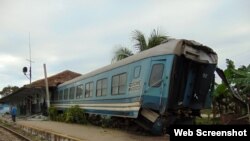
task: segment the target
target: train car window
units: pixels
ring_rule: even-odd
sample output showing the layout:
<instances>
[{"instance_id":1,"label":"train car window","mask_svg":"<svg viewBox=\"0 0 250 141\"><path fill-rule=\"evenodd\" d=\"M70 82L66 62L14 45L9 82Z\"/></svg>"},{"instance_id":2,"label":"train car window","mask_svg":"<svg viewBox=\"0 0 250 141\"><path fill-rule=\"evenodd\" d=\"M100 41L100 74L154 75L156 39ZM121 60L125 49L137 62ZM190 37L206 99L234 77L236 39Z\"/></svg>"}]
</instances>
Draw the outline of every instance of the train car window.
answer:
<instances>
[{"instance_id":1,"label":"train car window","mask_svg":"<svg viewBox=\"0 0 250 141\"><path fill-rule=\"evenodd\" d=\"M103 96L107 95L107 78L99 80L97 82L96 96Z\"/></svg>"},{"instance_id":2,"label":"train car window","mask_svg":"<svg viewBox=\"0 0 250 141\"><path fill-rule=\"evenodd\" d=\"M93 91L94 87L93 86L93 82L91 82L90 85L90 91L89 94L91 98L93 95Z\"/></svg>"},{"instance_id":3,"label":"train car window","mask_svg":"<svg viewBox=\"0 0 250 141\"><path fill-rule=\"evenodd\" d=\"M86 83L85 86L85 97L87 98L88 97L92 97L93 93L93 82L88 82L90 83Z\"/></svg>"},{"instance_id":4,"label":"train car window","mask_svg":"<svg viewBox=\"0 0 250 141\"><path fill-rule=\"evenodd\" d=\"M64 88L64 100L67 100L68 98L68 94L69 92L67 87L65 90Z\"/></svg>"},{"instance_id":5,"label":"train car window","mask_svg":"<svg viewBox=\"0 0 250 141\"><path fill-rule=\"evenodd\" d=\"M105 78L102 82L102 96L108 95L107 94L108 88L108 80L106 79Z\"/></svg>"},{"instance_id":6,"label":"train car window","mask_svg":"<svg viewBox=\"0 0 250 141\"><path fill-rule=\"evenodd\" d=\"M77 86L76 95L76 99L80 99L83 98L83 85L82 84Z\"/></svg>"},{"instance_id":7,"label":"train car window","mask_svg":"<svg viewBox=\"0 0 250 141\"><path fill-rule=\"evenodd\" d=\"M162 80L162 76L164 68L164 64L160 64L162 63L158 64L155 64L153 65L151 73L150 78L149 86L152 87L160 87L162 81L160 80Z\"/></svg>"},{"instance_id":8,"label":"train car window","mask_svg":"<svg viewBox=\"0 0 250 141\"><path fill-rule=\"evenodd\" d=\"M136 66L134 70L134 78L138 78L140 76L141 66Z\"/></svg>"},{"instance_id":9,"label":"train car window","mask_svg":"<svg viewBox=\"0 0 250 141\"><path fill-rule=\"evenodd\" d=\"M113 76L112 79L112 95L117 95L118 94L119 80L119 75L115 76Z\"/></svg>"},{"instance_id":10,"label":"train car window","mask_svg":"<svg viewBox=\"0 0 250 141\"><path fill-rule=\"evenodd\" d=\"M59 96L58 100L62 100L63 96L63 91L61 89L59 92Z\"/></svg>"},{"instance_id":11,"label":"train car window","mask_svg":"<svg viewBox=\"0 0 250 141\"><path fill-rule=\"evenodd\" d=\"M101 80L98 80L97 83L97 91L96 96L101 96L101 89L102 85L100 84L102 84Z\"/></svg>"},{"instance_id":12,"label":"train car window","mask_svg":"<svg viewBox=\"0 0 250 141\"><path fill-rule=\"evenodd\" d=\"M119 94L121 94L125 93L125 88L126 90L125 86L126 88L127 76L125 72L124 74L120 75L119 88Z\"/></svg>"},{"instance_id":13,"label":"train car window","mask_svg":"<svg viewBox=\"0 0 250 141\"><path fill-rule=\"evenodd\" d=\"M127 77L127 73L123 73L112 77L112 95L124 94L126 90Z\"/></svg>"},{"instance_id":14,"label":"train car window","mask_svg":"<svg viewBox=\"0 0 250 141\"><path fill-rule=\"evenodd\" d=\"M72 87L70 88L69 99L74 99L75 89L75 87Z\"/></svg>"}]
</instances>

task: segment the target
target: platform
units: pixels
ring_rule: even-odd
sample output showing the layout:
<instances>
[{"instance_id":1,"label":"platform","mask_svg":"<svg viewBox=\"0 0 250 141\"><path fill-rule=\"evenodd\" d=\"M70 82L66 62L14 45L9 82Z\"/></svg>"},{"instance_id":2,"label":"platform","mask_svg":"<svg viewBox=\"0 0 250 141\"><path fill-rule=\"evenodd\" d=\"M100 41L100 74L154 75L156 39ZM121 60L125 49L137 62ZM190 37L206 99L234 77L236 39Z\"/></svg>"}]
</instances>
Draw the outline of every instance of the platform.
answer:
<instances>
[{"instance_id":1,"label":"platform","mask_svg":"<svg viewBox=\"0 0 250 141\"><path fill-rule=\"evenodd\" d=\"M162 136L146 136L134 134L124 131L118 129L114 129L104 128L96 126L91 125L87 125L71 124L59 122L49 121L38 121L40 120L32 121L20 119L17 119L17 120L16 124L22 126L41 130L49 132L51 132L78 139L78 140L87 141L139 141L169 141L169 139L168 135ZM11 122L8 118L9 122Z\"/></svg>"}]
</instances>

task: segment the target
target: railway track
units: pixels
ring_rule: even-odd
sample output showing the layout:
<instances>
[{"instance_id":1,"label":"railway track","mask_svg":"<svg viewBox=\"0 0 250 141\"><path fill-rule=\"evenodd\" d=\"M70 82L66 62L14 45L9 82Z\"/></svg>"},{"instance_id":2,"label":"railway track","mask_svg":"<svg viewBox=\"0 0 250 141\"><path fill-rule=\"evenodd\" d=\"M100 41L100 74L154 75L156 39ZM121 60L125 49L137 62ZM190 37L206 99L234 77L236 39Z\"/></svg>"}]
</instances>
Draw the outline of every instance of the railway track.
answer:
<instances>
[{"instance_id":1,"label":"railway track","mask_svg":"<svg viewBox=\"0 0 250 141\"><path fill-rule=\"evenodd\" d=\"M0 125L0 137L1 135L0 141L32 141L32 140L24 136L19 133L17 133L17 132L2 125Z\"/></svg>"}]
</instances>

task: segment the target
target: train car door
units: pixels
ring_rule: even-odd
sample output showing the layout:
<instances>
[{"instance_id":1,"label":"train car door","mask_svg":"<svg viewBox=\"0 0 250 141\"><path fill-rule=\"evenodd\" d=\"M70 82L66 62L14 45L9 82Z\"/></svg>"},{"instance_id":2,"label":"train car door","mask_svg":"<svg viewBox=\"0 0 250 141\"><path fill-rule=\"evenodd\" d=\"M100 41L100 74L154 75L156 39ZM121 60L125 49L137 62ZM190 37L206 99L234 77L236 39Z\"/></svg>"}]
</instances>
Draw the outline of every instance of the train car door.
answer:
<instances>
[{"instance_id":1,"label":"train car door","mask_svg":"<svg viewBox=\"0 0 250 141\"><path fill-rule=\"evenodd\" d=\"M148 82L144 84L144 88L143 103L143 107L145 108L149 108L155 110L160 110L160 109L162 102L163 90L163 86L166 80L164 80L165 72L165 67L166 59L159 59L157 60L153 60L151 61L150 70L148 81Z\"/></svg>"}]
</instances>

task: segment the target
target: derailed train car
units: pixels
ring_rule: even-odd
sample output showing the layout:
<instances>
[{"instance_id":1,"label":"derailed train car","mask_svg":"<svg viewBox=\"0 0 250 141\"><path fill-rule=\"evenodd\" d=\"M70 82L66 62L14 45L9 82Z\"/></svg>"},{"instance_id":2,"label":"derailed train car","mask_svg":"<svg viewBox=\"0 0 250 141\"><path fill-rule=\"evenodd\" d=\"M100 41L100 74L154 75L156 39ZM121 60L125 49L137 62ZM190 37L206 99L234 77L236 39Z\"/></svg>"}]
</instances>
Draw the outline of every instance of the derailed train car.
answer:
<instances>
[{"instance_id":1,"label":"derailed train car","mask_svg":"<svg viewBox=\"0 0 250 141\"><path fill-rule=\"evenodd\" d=\"M194 41L186 40L182 39L178 40L173 39L162 44L112 64L96 70L59 85L58 88L58 93L54 95L54 99L51 104L60 109L68 108L74 105L79 105L86 113L100 115L106 115L118 117L123 117L137 119L141 126L150 130L156 134L162 134L170 124L180 123L186 123L192 120L196 116L200 116L200 110L209 107L211 98L210 93L213 86L214 78L214 73L217 63L217 54L210 48ZM84 65L84 63L79 63L79 65Z\"/></svg>"}]
</instances>

